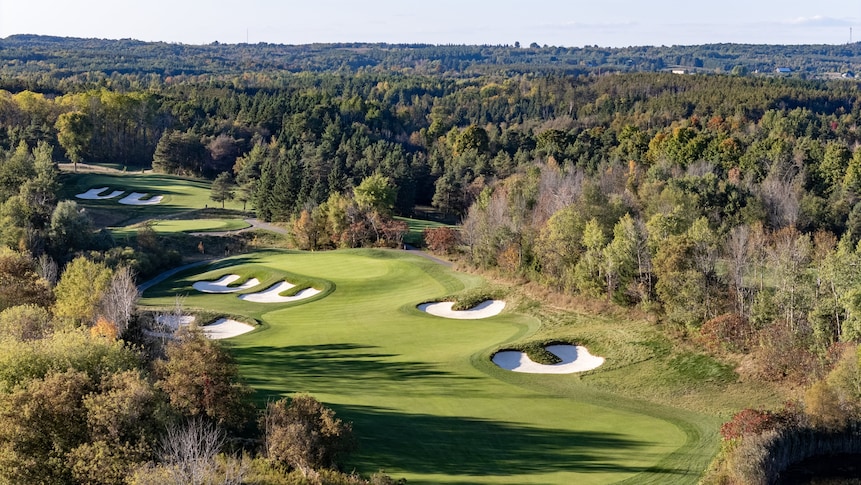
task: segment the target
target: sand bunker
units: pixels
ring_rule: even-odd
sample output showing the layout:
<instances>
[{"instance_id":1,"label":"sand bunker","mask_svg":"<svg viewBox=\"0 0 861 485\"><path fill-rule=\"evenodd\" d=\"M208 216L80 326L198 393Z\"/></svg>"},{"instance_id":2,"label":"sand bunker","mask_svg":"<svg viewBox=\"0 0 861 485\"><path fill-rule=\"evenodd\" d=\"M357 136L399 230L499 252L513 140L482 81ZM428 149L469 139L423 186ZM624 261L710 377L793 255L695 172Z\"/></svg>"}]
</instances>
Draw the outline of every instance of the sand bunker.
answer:
<instances>
[{"instance_id":1,"label":"sand bunker","mask_svg":"<svg viewBox=\"0 0 861 485\"><path fill-rule=\"evenodd\" d=\"M505 301L499 300L487 300L472 308L467 310L461 311L452 310L454 303L450 302L424 303L418 306L418 309L433 315L453 319L479 319L491 317L500 314L505 306Z\"/></svg>"},{"instance_id":2,"label":"sand bunker","mask_svg":"<svg viewBox=\"0 0 861 485\"><path fill-rule=\"evenodd\" d=\"M192 284L193 288L201 292L208 293L229 293L241 291L252 288L260 283L256 278L251 278L240 286L227 286L241 278L239 275L231 274L230 275L226 275L215 281L199 281Z\"/></svg>"},{"instance_id":3,"label":"sand bunker","mask_svg":"<svg viewBox=\"0 0 861 485\"><path fill-rule=\"evenodd\" d=\"M283 282L276 284L261 292L242 295L238 296L242 300L261 303L280 303L296 301L309 298L321 292L314 288L303 289L292 296L281 296L279 294L296 286L285 281Z\"/></svg>"},{"instance_id":4,"label":"sand bunker","mask_svg":"<svg viewBox=\"0 0 861 485\"><path fill-rule=\"evenodd\" d=\"M252 331L255 327L235 320L224 318L202 327L202 330L207 337L211 339L222 339L234 337Z\"/></svg>"},{"instance_id":5,"label":"sand bunker","mask_svg":"<svg viewBox=\"0 0 861 485\"><path fill-rule=\"evenodd\" d=\"M167 329L175 331L181 326L190 324L195 321L195 316L191 315L175 316L177 315L158 315L155 319L156 323L163 326Z\"/></svg>"},{"instance_id":6,"label":"sand bunker","mask_svg":"<svg viewBox=\"0 0 861 485\"><path fill-rule=\"evenodd\" d=\"M105 195L99 195L108 190L108 187L102 187L100 188L93 188L84 193L78 194L75 196L78 198L88 200L99 200L110 199L118 196L125 192L124 190L116 190Z\"/></svg>"},{"instance_id":7,"label":"sand bunker","mask_svg":"<svg viewBox=\"0 0 861 485\"><path fill-rule=\"evenodd\" d=\"M120 204L131 205L152 205L159 204L162 200L164 196L153 196L147 199L144 198L149 195L145 193L141 193L133 192L132 193L118 201Z\"/></svg>"},{"instance_id":8,"label":"sand bunker","mask_svg":"<svg viewBox=\"0 0 861 485\"><path fill-rule=\"evenodd\" d=\"M207 338L214 339L225 339L240 335L254 330L254 326L234 320L225 318L222 318L200 328ZM164 327L164 331L146 331L150 336L172 338L174 333L182 326L189 325L195 321L195 316L191 315L178 317L174 315L160 315L156 317L156 323Z\"/></svg>"},{"instance_id":9,"label":"sand bunker","mask_svg":"<svg viewBox=\"0 0 861 485\"><path fill-rule=\"evenodd\" d=\"M516 372L546 374L566 374L591 370L603 365L605 358L591 355L585 347L569 345L551 345L545 348L562 360L558 364L549 365L536 363L529 358L526 353L518 351L502 351L495 354L492 359L495 364L504 369Z\"/></svg>"}]
</instances>

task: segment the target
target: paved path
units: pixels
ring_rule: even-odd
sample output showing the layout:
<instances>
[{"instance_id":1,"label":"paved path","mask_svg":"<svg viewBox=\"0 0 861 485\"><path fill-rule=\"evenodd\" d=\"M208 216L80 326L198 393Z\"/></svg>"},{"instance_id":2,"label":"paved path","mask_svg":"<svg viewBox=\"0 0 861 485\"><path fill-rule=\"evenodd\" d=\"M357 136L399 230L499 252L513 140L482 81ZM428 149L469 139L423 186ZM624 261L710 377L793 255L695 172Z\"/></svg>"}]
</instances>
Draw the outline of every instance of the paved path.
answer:
<instances>
[{"instance_id":1,"label":"paved path","mask_svg":"<svg viewBox=\"0 0 861 485\"><path fill-rule=\"evenodd\" d=\"M138 290L141 294L151 287L184 270L209 263L218 258L212 258L210 259L206 259L183 265L166 271L147 281L139 285L138 286Z\"/></svg>"},{"instance_id":2,"label":"paved path","mask_svg":"<svg viewBox=\"0 0 861 485\"><path fill-rule=\"evenodd\" d=\"M441 265L448 267L452 267L453 263L436 257L428 253L418 249L410 245L404 244L404 249L412 254L425 258L434 262Z\"/></svg>"}]
</instances>

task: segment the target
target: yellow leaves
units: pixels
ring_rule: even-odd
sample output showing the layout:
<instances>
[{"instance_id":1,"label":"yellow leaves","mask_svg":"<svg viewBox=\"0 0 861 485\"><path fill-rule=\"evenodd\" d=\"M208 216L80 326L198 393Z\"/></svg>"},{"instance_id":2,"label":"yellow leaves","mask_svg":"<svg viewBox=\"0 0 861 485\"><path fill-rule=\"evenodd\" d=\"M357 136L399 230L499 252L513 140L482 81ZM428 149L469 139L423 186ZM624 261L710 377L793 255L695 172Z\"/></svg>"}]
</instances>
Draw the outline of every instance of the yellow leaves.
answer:
<instances>
[{"instance_id":1,"label":"yellow leaves","mask_svg":"<svg viewBox=\"0 0 861 485\"><path fill-rule=\"evenodd\" d=\"M95 325L90 328L90 333L93 338L105 338L109 340L116 340L118 336L118 330L116 325L108 320L104 316L99 316Z\"/></svg>"}]
</instances>

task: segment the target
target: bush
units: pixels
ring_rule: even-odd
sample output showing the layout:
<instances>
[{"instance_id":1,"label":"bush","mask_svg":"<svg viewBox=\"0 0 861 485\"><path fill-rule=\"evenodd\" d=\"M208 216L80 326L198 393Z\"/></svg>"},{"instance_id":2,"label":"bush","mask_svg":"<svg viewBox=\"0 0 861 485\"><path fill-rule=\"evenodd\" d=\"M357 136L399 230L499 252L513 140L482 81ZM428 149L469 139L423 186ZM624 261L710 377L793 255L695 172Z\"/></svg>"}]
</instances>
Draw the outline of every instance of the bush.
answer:
<instances>
[{"instance_id":1,"label":"bush","mask_svg":"<svg viewBox=\"0 0 861 485\"><path fill-rule=\"evenodd\" d=\"M284 399L269 404L261 421L265 433L264 442L266 456L271 460L285 464L300 470L305 474L320 468L336 468L342 458L355 449L355 441L352 432L352 425L336 418L334 412L309 395L299 395L290 400Z\"/></svg>"},{"instance_id":2,"label":"bush","mask_svg":"<svg viewBox=\"0 0 861 485\"><path fill-rule=\"evenodd\" d=\"M747 353L750 349L753 332L752 326L746 319L737 314L730 313L716 317L706 322L700 329L700 335L705 344L712 350L723 349L732 352L740 352Z\"/></svg>"},{"instance_id":3,"label":"bush","mask_svg":"<svg viewBox=\"0 0 861 485\"><path fill-rule=\"evenodd\" d=\"M438 227L434 228L426 228L423 232L424 241L428 249L434 252L447 254L451 254L457 246L459 238L457 231L449 227Z\"/></svg>"}]
</instances>

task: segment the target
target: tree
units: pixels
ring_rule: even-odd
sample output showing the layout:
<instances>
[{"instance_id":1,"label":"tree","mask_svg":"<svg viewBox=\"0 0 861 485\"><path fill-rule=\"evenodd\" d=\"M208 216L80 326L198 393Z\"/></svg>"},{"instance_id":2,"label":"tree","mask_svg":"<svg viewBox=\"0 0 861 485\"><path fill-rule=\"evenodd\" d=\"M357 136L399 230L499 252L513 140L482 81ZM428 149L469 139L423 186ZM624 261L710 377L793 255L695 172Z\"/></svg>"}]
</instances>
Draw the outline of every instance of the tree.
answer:
<instances>
[{"instance_id":1,"label":"tree","mask_svg":"<svg viewBox=\"0 0 861 485\"><path fill-rule=\"evenodd\" d=\"M384 215L389 215L394 205L397 195L397 189L392 183L390 179L379 173L377 173L365 178L354 190L354 198L359 207L364 210L371 211L377 211Z\"/></svg>"},{"instance_id":2,"label":"tree","mask_svg":"<svg viewBox=\"0 0 861 485\"><path fill-rule=\"evenodd\" d=\"M631 215L627 214L615 224L613 231L613 238L603 250L604 268L606 287L608 298L612 298L624 303L624 293L629 285L633 280L635 271L637 270L636 249L641 236Z\"/></svg>"},{"instance_id":3,"label":"tree","mask_svg":"<svg viewBox=\"0 0 861 485\"><path fill-rule=\"evenodd\" d=\"M52 331L51 317L47 310L43 307L31 304L24 304L7 308L0 312L0 339L11 339L19 341L42 339Z\"/></svg>"},{"instance_id":4,"label":"tree","mask_svg":"<svg viewBox=\"0 0 861 485\"><path fill-rule=\"evenodd\" d=\"M51 243L57 255L65 255L84 248L88 245L92 237L92 222L84 210L79 208L77 202L69 200L64 200L57 205L51 216L50 232L49 232Z\"/></svg>"},{"instance_id":5,"label":"tree","mask_svg":"<svg viewBox=\"0 0 861 485\"><path fill-rule=\"evenodd\" d=\"M202 176L209 155L207 150L198 136L190 132L166 131L162 136L157 145L153 157L152 163L154 171L170 174Z\"/></svg>"},{"instance_id":6,"label":"tree","mask_svg":"<svg viewBox=\"0 0 861 485\"><path fill-rule=\"evenodd\" d=\"M53 296L48 282L36 274L33 261L28 255L5 249L0 248L0 310L15 306L29 304L46 307L52 303Z\"/></svg>"},{"instance_id":7,"label":"tree","mask_svg":"<svg viewBox=\"0 0 861 485\"><path fill-rule=\"evenodd\" d=\"M655 290L664 307L665 313L670 321L695 328L699 326L707 317L706 296L702 294L705 287L704 275L696 269L694 261L694 243L687 234L669 236L658 249L653 262L655 275L657 279Z\"/></svg>"},{"instance_id":8,"label":"tree","mask_svg":"<svg viewBox=\"0 0 861 485\"><path fill-rule=\"evenodd\" d=\"M156 391L151 382L142 375L139 370L135 369L109 375L102 379L100 391L83 397L83 406L86 412L88 440L70 451L69 460L76 483L109 484L125 484L127 476L143 463L153 458L154 445L169 416L163 396Z\"/></svg>"},{"instance_id":9,"label":"tree","mask_svg":"<svg viewBox=\"0 0 861 485\"><path fill-rule=\"evenodd\" d=\"M54 290L57 298L54 308L54 313L57 318L69 325L80 326L95 323L100 303L111 282L112 271L103 264L95 262L83 257L78 257L68 264Z\"/></svg>"},{"instance_id":10,"label":"tree","mask_svg":"<svg viewBox=\"0 0 861 485\"><path fill-rule=\"evenodd\" d=\"M220 202L224 208L225 201L233 200L235 187L228 172L222 172L217 176L212 185L210 199L216 202Z\"/></svg>"},{"instance_id":11,"label":"tree","mask_svg":"<svg viewBox=\"0 0 861 485\"><path fill-rule=\"evenodd\" d=\"M87 437L86 422L86 413L82 404L84 397L95 390L94 383L85 372L71 370L48 374L44 378L30 381L27 385L8 394L0 394L0 483L73 483L67 455L72 449L85 441Z\"/></svg>"},{"instance_id":12,"label":"tree","mask_svg":"<svg viewBox=\"0 0 861 485\"><path fill-rule=\"evenodd\" d=\"M82 155L88 147L93 135L93 127L90 119L85 113L78 111L74 111L61 114L57 119L56 128L58 130L57 137L60 144L66 151L68 158L73 162L75 171L77 171L77 163L82 161Z\"/></svg>"},{"instance_id":13,"label":"tree","mask_svg":"<svg viewBox=\"0 0 861 485\"><path fill-rule=\"evenodd\" d=\"M595 296L599 295L604 282L603 278L604 254L603 250L605 246L606 238L597 220L593 218L585 225L583 230L582 245L586 250L575 265L574 277L578 290L585 294Z\"/></svg>"},{"instance_id":14,"label":"tree","mask_svg":"<svg viewBox=\"0 0 861 485\"><path fill-rule=\"evenodd\" d=\"M225 443L225 434L219 427L199 417L190 420L183 426L172 426L168 428L167 435L162 439L160 456L161 462L168 466L168 471L173 483L178 483L197 485L208 484L217 468L216 457Z\"/></svg>"},{"instance_id":15,"label":"tree","mask_svg":"<svg viewBox=\"0 0 861 485\"><path fill-rule=\"evenodd\" d=\"M443 226L439 227L429 227L424 229L423 234L423 238L427 248L433 252L451 254L455 249L459 239L457 231L450 227Z\"/></svg>"},{"instance_id":16,"label":"tree","mask_svg":"<svg viewBox=\"0 0 861 485\"><path fill-rule=\"evenodd\" d=\"M265 413L261 419L261 426L264 430L264 445L266 456L271 460L283 463L300 470L305 474L314 469L321 468L336 468L345 455L354 450L355 444L351 424L336 418L334 412L309 395L298 395L289 400L284 399L268 404Z\"/></svg>"},{"instance_id":17,"label":"tree","mask_svg":"<svg viewBox=\"0 0 861 485\"><path fill-rule=\"evenodd\" d=\"M199 329L183 328L180 332L180 339L167 344L166 358L156 362L155 367L158 378L157 387L167 394L171 405L178 413L189 418L200 417L210 419L220 426L231 429L240 427L247 421L249 408L244 399L250 394L250 389L239 382L237 365L227 350L217 342L206 338Z\"/></svg>"},{"instance_id":18,"label":"tree","mask_svg":"<svg viewBox=\"0 0 861 485\"><path fill-rule=\"evenodd\" d=\"M302 210L298 216L293 218L289 234L289 238L292 244L298 248L304 250L316 250L326 243L327 240L325 215L318 206L312 209L306 208Z\"/></svg>"},{"instance_id":19,"label":"tree","mask_svg":"<svg viewBox=\"0 0 861 485\"><path fill-rule=\"evenodd\" d=\"M135 278L133 270L126 266L121 266L114 271L110 281L99 303L99 313L115 326L118 334L122 335L126 330L135 310L140 293L135 283Z\"/></svg>"},{"instance_id":20,"label":"tree","mask_svg":"<svg viewBox=\"0 0 861 485\"><path fill-rule=\"evenodd\" d=\"M809 388L805 391L804 398L805 410L813 425L829 429L836 430L844 426L848 417L845 412L841 407L837 394L824 379L816 382Z\"/></svg>"},{"instance_id":21,"label":"tree","mask_svg":"<svg viewBox=\"0 0 861 485\"><path fill-rule=\"evenodd\" d=\"M584 226L586 225L582 213L573 206L568 206L552 214L541 230L535 244L535 255L541 269L541 276L545 283L561 289L573 290L575 286L573 275L575 267L583 251L582 243Z\"/></svg>"}]
</instances>

